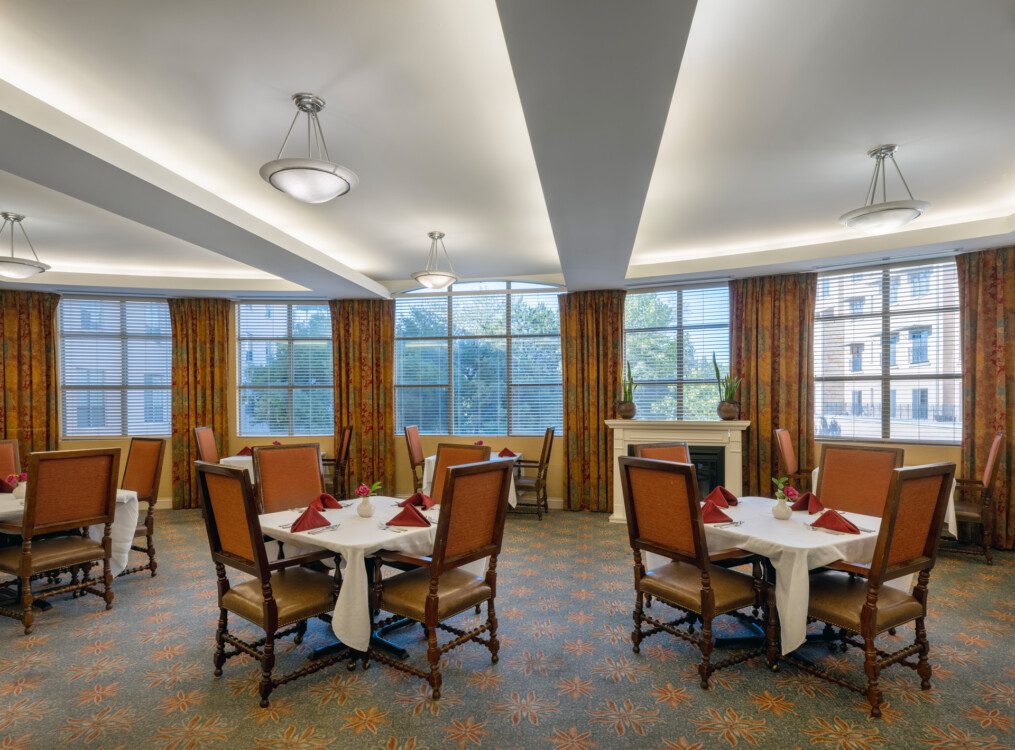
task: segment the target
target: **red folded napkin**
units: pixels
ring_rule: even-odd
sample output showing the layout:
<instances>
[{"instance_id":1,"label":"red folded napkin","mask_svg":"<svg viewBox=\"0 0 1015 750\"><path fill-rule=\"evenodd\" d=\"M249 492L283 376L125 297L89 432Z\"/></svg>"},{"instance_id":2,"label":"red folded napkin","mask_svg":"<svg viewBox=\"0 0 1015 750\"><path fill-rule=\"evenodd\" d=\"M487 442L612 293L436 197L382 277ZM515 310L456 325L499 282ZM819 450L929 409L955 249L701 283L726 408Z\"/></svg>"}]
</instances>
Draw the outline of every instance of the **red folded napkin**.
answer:
<instances>
[{"instance_id":1,"label":"red folded napkin","mask_svg":"<svg viewBox=\"0 0 1015 750\"><path fill-rule=\"evenodd\" d=\"M252 456L252 450L249 446L245 446L235 455L242 456Z\"/></svg>"},{"instance_id":2,"label":"red folded napkin","mask_svg":"<svg viewBox=\"0 0 1015 750\"><path fill-rule=\"evenodd\" d=\"M860 530L851 522L833 509L828 509L811 524L812 527L825 528L831 530L854 534L859 534Z\"/></svg>"},{"instance_id":3,"label":"red folded napkin","mask_svg":"<svg viewBox=\"0 0 1015 750\"><path fill-rule=\"evenodd\" d=\"M283 444L279 443L281 442L276 440L272 442L273 447L274 446L280 446Z\"/></svg>"},{"instance_id":4,"label":"red folded napkin","mask_svg":"<svg viewBox=\"0 0 1015 750\"><path fill-rule=\"evenodd\" d=\"M290 532L300 532L328 526L329 522L318 510L313 507L308 507L293 524L290 528Z\"/></svg>"},{"instance_id":5,"label":"red folded napkin","mask_svg":"<svg viewBox=\"0 0 1015 750\"><path fill-rule=\"evenodd\" d=\"M0 478L0 493L13 493L18 484L16 480L12 483L8 482L8 480Z\"/></svg>"},{"instance_id":6,"label":"red folded napkin","mask_svg":"<svg viewBox=\"0 0 1015 750\"><path fill-rule=\"evenodd\" d=\"M801 511L805 510L812 515L820 512L825 509L816 495L809 491L801 495L799 499L791 505L791 509L795 511Z\"/></svg>"},{"instance_id":7,"label":"red folded napkin","mask_svg":"<svg viewBox=\"0 0 1015 750\"><path fill-rule=\"evenodd\" d=\"M724 487L720 485L715 488L714 492L718 491L730 506L737 506L739 501L736 495L735 495Z\"/></svg>"},{"instance_id":8,"label":"red folded napkin","mask_svg":"<svg viewBox=\"0 0 1015 750\"><path fill-rule=\"evenodd\" d=\"M506 447L500 451L498 455L505 458L510 457L515 457L517 454L510 449Z\"/></svg>"},{"instance_id":9,"label":"red folded napkin","mask_svg":"<svg viewBox=\"0 0 1015 750\"><path fill-rule=\"evenodd\" d=\"M431 523L414 505L407 505L394 517L387 522L388 526L430 527Z\"/></svg>"},{"instance_id":10,"label":"red folded napkin","mask_svg":"<svg viewBox=\"0 0 1015 750\"><path fill-rule=\"evenodd\" d=\"M729 522L733 520L719 507L711 502L707 501L702 509L702 519L704 523L710 523Z\"/></svg>"},{"instance_id":11,"label":"red folded napkin","mask_svg":"<svg viewBox=\"0 0 1015 750\"><path fill-rule=\"evenodd\" d=\"M404 500L397 504L401 507L416 506L428 509L436 505L435 501L433 500L427 495L421 492L417 492Z\"/></svg>"},{"instance_id":12,"label":"red folded napkin","mask_svg":"<svg viewBox=\"0 0 1015 750\"><path fill-rule=\"evenodd\" d=\"M716 487L707 495L704 501L706 503L711 503L719 508L727 508L730 504L721 491L722 487Z\"/></svg>"},{"instance_id":13,"label":"red folded napkin","mask_svg":"<svg viewBox=\"0 0 1015 750\"><path fill-rule=\"evenodd\" d=\"M327 493L323 493L317 498L310 502L309 507L317 511L321 511L327 508L333 509L337 509L342 507L338 501L331 495Z\"/></svg>"}]
</instances>

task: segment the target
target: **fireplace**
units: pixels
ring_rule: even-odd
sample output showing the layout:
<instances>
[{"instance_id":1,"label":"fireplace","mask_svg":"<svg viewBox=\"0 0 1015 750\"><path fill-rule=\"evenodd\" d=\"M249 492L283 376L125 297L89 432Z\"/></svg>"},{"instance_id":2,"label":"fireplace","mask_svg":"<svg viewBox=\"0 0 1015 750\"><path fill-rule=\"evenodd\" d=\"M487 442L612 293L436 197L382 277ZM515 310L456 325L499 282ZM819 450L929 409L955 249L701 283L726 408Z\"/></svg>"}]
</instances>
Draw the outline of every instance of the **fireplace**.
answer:
<instances>
[{"instance_id":1,"label":"fireplace","mask_svg":"<svg viewBox=\"0 0 1015 750\"><path fill-rule=\"evenodd\" d=\"M691 462L696 468L697 481L700 495L704 498L714 487L724 484L725 470L725 449L721 446L700 446L690 445ZM634 445L628 445L628 455L634 456Z\"/></svg>"}]
</instances>

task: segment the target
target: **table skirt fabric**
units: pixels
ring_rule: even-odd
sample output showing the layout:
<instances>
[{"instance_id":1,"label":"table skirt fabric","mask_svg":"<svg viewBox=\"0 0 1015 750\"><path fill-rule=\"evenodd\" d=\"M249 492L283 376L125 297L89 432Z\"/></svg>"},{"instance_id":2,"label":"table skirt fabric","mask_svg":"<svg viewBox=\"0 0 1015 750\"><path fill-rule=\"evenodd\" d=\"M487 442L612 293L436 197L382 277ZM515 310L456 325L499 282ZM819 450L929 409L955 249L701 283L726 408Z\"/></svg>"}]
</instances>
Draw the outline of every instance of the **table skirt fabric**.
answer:
<instances>
[{"instance_id":1,"label":"table skirt fabric","mask_svg":"<svg viewBox=\"0 0 1015 750\"><path fill-rule=\"evenodd\" d=\"M436 460L436 455L430 455L425 458L421 490L425 494L430 495L433 482L433 477ZM517 506L517 496L514 479L514 475L512 472L508 495L508 500L509 504L512 508ZM517 460L521 458L521 453L509 459L499 459L502 460ZM492 460L497 460L498 456L491 456Z\"/></svg>"},{"instance_id":2,"label":"table skirt fabric","mask_svg":"<svg viewBox=\"0 0 1015 750\"><path fill-rule=\"evenodd\" d=\"M371 635L370 598L370 581L367 569L367 558L382 550L425 556L432 554L439 508L433 508L425 514L434 523L428 527L400 527L400 532L380 527L400 511L397 498L377 496L370 499L376 510L370 519L358 516L355 503L345 508L324 510L323 514L329 522L338 526L318 534L307 532L293 533L279 525L292 523L299 515L298 510L282 511L260 516L261 529L267 535L286 542L286 555L292 554L288 543L298 544L302 548L326 549L337 553L342 559L343 583L333 614L332 627L337 639L351 648L361 651L368 649ZM484 559L462 567L478 576L484 575L488 561Z\"/></svg>"},{"instance_id":3,"label":"table skirt fabric","mask_svg":"<svg viewBox=\"0 0 1015 750\"><path fill-rule=\"evenodd\" d=\"M243 469L247 472L250 481L254 482L253 467L253 460L252 456L229 456L220 459L219 463L224 466Z\"/></svg>"},{"instance_id":4,"label":"table skirt fabric","mask_svg":"<svg viewBox=\"0 0 1015 750\"><path fill-rule=\"evenodd\" d=\"M122 489L117 491L114 520L111 530L112 549L111 566L113 575L117 575L127 568L130 549L137 526L139 515L139 502L136 492ZM24 485L20 485L14 493L0 493L0 520L21 522L24 510ZM90 526L88 530L89 537L100 542L104 533L103 524Z\"/></svg>"}]
</instances>

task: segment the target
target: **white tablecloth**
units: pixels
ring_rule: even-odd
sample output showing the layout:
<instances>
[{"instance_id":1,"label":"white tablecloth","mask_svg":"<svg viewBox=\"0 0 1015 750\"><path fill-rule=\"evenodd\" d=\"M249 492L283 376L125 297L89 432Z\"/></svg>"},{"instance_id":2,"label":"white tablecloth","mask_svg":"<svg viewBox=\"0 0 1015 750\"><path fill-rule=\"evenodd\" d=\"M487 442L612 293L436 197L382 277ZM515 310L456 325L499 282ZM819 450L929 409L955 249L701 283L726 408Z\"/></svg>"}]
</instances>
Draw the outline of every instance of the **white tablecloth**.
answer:
<instances>
[{"instance_id":1,"label":"white tablecloth","mask_svg":"<svg viewBox=\"0 0 1015 750\"><path fill-rule=\"evenodd\" d=\"M227 467L244 469L247 473L250 481L254 483L253 460L252 456L237 456L221 457L219 464Z\"/></svg>"},{"instance_id":2,"label":"white tablecloth","mask_svg":"<svg viewBox=\"0 0 1015 750\"><path fill-rule=\"evenodd\" d=\"M422 492L427 495L431 494L436 458L435 454L425 458L422 482ZM511 507L517 507L517 497L514 479L514 473L512 472L509 488L508 497L508 502ZM519 453L516 456L502 459L495 455L491 456L491 460L507 460L516 461L521 460L523 454Z\"/></svg>"},{"instance_id":3,"label":"white tablecloth","mask_svg":"<svg viewBox=\"0 0 1015 750\"><path fill-rule=\"evenodd\" d=\"M357 502L345 508L324 510L324 514L328 521L339 526L319 534L304 532L293 533L279 525L293 523L300 514L294 510L260 515L261 530L269 536L307 548L323 548L340 554L344 563L342 587L334 610L332 625L335 635L347 646L360 651L368 649L371 633L371 621L369 607L370 581L367 573L366 558L383 549L415 555L429 555L432 551L437 528L436 523L427 528L396 527L405 530L396 531L380 528L381 524L393 518L400 510L397 499L379 496L371 498L376 513L370 518L361 518L356 511ZM486 559L463 566L477 575L485 573ZM436 522L440 510L435 507L426 512L427 517ZM287 555L295 554L286 546Z\"/></svg>"},{"instance_id":4,"label":"white tablecloth","mask_svg":"<svg viewBox=\"0 0 1015 750\"><path fill-rule=\"evenodd\" d=\"M111 558L111 569L114 576L126 569L131 545L138 522L139 511L137 495L135 491L119 489L117 493L114 520L111 530L112 553ZM0 493L0 521L21 523L24 511L24 485L19 485L15 493ZM102 523L89 527L89 537L101 542L104 529Z\"/></svg>"},{"instance_id":5,"label":"white tablecloth","mask_svg":"<svg viewBox=\"0 0 1015 750\"><path fill-rule=\"evenodd\" d=\"M782 653L789 653L805 642L807 625L806 619L809 596L809 571L838 560L868 564L873 556L881 519L853 513L843 514L859 527L873 530L856 535L812 530L806 527L816 518L803 511L793 513L790 519L783 521L774 518L770 512L775 500L757 497L743 497L738 504L723 511L735 521L745 521L741 526L724 527L711 524L705 524L706 541L710 552L736 547L767 557L771 562L776 574L776 604L780 620ZM665 558L649 553L645 561L647 567L651 568L667 563ZM885 584L908 590L910 576Z\"/></svg>"},{"instance_id":6,"label":"white tablecloth","mask_svg":"<svg viewBox=\"0 0 1015 750\"><path fill-rule=\"evenodd\" d=\"M955 506L955 499L957 487L957 482L953 480L951 491L947 504L943 521L943 530L954 536L958 536ZM817 466L812 472L812 477L811 486L812 490L816 488L819 475L819 469Z\"/></svg>"}]
</instances>

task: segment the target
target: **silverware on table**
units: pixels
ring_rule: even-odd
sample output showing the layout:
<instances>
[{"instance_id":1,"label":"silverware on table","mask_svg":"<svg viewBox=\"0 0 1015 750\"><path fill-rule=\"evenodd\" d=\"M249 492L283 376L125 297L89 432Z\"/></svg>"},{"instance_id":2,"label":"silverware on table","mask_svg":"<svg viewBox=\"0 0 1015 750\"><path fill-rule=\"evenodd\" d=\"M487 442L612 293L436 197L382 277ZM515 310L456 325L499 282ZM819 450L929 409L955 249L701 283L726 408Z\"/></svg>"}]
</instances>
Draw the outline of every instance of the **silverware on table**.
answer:
<instances>
[{"instance_id":1,"label":"silverware on table","mask_svg":"<svg viewBox=\"0 0 1015 750\"><path fill-rule=\"evenodd\" d=\"M744 524L744 521L735 521L717 524L709 524L714 528L721 528L736 527Z\"/></svg>"},{"instance_id":2,"label":"silverware on table","mask_svg":"<svg viewBox=\"0 0 1015 750\"><path fill-rule=\"evenodd\" d=\"M403 533L408 529L398 527L394 527L386 523L381 523L377 525L379 529L384 530L390 531L396 533Z\"/></svg>"},{"instance_id":3,"label":"silverware on table","mask_svg":"<svg viewBox=\"0 0 1015 750\"><path fill-rule=\"evenodd\" d=\"M311 530L305 533L317 535L323 533L336 528L340 525L338 524L330 524L330 525L316 529Z\"/></svg>"}]
</instances>

